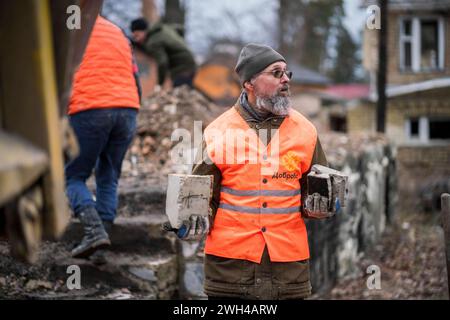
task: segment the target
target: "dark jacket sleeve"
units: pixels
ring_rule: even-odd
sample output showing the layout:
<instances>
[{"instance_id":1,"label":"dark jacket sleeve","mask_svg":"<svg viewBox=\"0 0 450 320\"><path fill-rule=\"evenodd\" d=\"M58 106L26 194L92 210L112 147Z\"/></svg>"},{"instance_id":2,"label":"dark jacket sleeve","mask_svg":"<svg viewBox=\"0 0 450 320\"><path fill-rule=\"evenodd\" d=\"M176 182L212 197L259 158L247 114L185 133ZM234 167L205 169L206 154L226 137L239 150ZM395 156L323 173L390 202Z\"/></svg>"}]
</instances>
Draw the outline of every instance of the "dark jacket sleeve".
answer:
<instances>
[{"instance_id":1,"label":"dark jacket sleeve","mask_svg":"<svg viewBox=\"0 0 450 320\"><path fill-rule=\"evenodd\" d=\"M142 102L142 88L140 82L139 73L139 69L133 53L132 54L132 61L133 71L133 75L137 89L138 94L140 103Z\"/></svg>"},{"instance_id":2,"label":"dark jacket sleeve","mask_svg":"<svg viewBox=\"0 0 450 320\"><path fill-rule=\"evenodd\" d=\"M142 101L142 89L139 76L139 70L138 65L135 58L134 51L134 47L138 45L138 44L134 42L132 38L128 37L124 32L124 35L127 39L129 43L132 59L132 69L133 75L135 82L140 104Z\"/></svg>"},{"instance_id":3,"label":"dark jacket sleeve","mask_svg":"<svg viewBox=\"0 0 450 320\"><path fill-rule=\"evenodd\" d=\"M192 169L192 174L197 175L212 175L214 180L213 181L213 195L211 201L210 206L212 213L212 222L213 222L219 205L220 199L220 195L221 183L222 177L220 169L210 160L206 151L206 143L204 140L202 143L202 147L197 153L196 157L195 162Z\"/></svg>"}]
</instances>

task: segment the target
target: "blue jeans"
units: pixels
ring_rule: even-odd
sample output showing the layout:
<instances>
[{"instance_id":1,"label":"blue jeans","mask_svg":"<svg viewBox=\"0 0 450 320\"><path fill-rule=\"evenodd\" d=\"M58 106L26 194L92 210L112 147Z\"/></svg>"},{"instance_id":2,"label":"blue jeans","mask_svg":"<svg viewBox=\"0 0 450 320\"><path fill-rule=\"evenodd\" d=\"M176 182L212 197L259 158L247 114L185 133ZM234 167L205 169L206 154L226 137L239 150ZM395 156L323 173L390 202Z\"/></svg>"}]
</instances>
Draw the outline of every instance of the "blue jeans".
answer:
<instances>
[{"instance_id":1,"label":"blue jeans","mask_svg":"<svg viewBox=\"0 0 450 320\"><path fill-rule=\"evenodd\" d=\"M65 166L66 186L66 192L72 209L76 216L87 207L92 206L96 208L102 220L113 221L116 215L118 199L117 191L122 162L135 133L136 125L137 109L129 108L104 108L84 111L70 116L70 123L76 134L80 148L80 154ZM96 192L96 202L87 187L86 182L95 168Z\"/></svg>"}]
</instances>

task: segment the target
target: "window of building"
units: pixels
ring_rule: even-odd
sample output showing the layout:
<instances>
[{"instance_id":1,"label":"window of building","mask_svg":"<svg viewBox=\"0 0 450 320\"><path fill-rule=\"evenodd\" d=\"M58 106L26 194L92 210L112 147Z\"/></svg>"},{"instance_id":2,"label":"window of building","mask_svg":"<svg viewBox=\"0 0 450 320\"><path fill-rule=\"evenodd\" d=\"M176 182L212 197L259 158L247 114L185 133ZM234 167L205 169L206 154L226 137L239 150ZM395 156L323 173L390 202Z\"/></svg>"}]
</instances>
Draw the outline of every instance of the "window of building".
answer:
<instances>
[{"instance_id":1,"label":"window of building","mask_svg":"<svg viewBox=\"0 0 450 320\"><path fill-rule=\"evenodd\" d=\"M421 53L420 57L421 69L437 69L439 64L438 55L439 51L438 40L438 25L439 25L437 20L423 20L420 22L421 38Z\"/></svg>"},{"instance_id":2,"label":"window of building","mask_svg":"<svg viewBox=\"0 0 450 320\"><path fill-rule=\"evenodd\" d=\"M412 70L412 32L412 23L411 19L404 19L401 24L400 46L401 54L401 65L402 69L407 70Z\"/></svg>"},{"instance_id":3,"label":"window of building","mask_svg":"<svg viewBox=\"0 0 450 320\"><path fill-rule=\"evenodd\" d=\"M450 119L430 119L429 122L429 138L432 139L450 139Z\"/></svg>"},{"instance_id":4,"label":"window of building","mask_svg":"<svg viewBox=\"0 0 450 320\"><path fill-rule=\"evenodd\" d=\"M443 118L413 117L406 120L405 125L406 136L408 141L424 142L425 143L431 140L450 140L450 118Z\"/></svg>"},{"instance_id":5,"label":"window of building","mask_svg":"<svg viewBox=\"0 0 450 320\"><path fill-rule=\"evenodd\" d=\"M416 72L423 71L442 70L444 67L444 21L442 17L403 17L400 21L400 69L404 71L411 71Z\"/></svg>"},{"instance_id":6,"label":"window of building","mask_svg":"<svg viewBox=\"0 0 450 320\"><path fill-rule=\"evenodd\" d=\"M410 121L410 136L413 137L419 137L419 119L417 118L412 118Z\"/></svg>"},{"instance_id":7,"label":"window of building","mask_svg":"<svg viewBox=\"0 0 450 320\"><path fill-rule=\"evenodd\" d=\"M331 115L330 116L330 130L340 132L347 132L347 123L346 118L345 116Z\"/></svg>"}]
</instances>

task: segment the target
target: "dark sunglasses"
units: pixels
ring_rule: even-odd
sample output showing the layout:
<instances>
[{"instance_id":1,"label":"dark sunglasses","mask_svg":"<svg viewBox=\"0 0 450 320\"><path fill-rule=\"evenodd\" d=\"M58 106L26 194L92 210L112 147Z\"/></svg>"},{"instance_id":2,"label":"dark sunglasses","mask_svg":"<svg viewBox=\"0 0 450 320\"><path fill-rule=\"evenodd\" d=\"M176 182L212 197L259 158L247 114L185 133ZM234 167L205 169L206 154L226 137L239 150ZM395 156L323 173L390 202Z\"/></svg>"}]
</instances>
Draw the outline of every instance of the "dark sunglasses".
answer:
<instances>
[{"instance_id":1,"label":"dark sunglasses","mask_svg":"<svg viewBox=\"0 0 450 320\"><path fill-rule=\"evenodd\" d=\"M292 72L287 70L283 71L284 70L273 70L275 71L261 72L259 73L268 73L272 74L275 78L280 79L282 78L284 74L290 79L292 78L293 74Z\"/></svg>"}]
</instances>

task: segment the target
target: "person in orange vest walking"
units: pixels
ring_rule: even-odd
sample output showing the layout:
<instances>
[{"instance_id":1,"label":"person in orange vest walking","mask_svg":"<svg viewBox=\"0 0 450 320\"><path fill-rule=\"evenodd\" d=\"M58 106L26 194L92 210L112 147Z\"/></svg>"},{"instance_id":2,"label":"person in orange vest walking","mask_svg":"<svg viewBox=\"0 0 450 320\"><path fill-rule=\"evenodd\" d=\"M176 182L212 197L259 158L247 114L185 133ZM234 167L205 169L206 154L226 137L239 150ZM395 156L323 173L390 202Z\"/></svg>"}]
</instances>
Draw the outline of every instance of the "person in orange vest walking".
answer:
<instances>
[{"instance_id":1,"label":"person in orange vest walking","mask_svg":"<svg viewBox=\"0 0 450 320\"><path fill-rule=\"evenodd\" d=\"M137 69L132 53L130 43L119 27L99 15L94 26L80 66L74 76L73 87L68 109L69 121L75 132L80 148L80 154L65 166L66 186L66 193L75 216L79 218L84 228L84 235L80 243L72 251L73 257L88 257L96 250L110 245L109 232L115 219L118 200L117 191L122 162L135 133L137 112L140 106L140 88L137 76ZM96 191L96 200L87 188L86 181L95 169Z\"/></svg>"},{"instance_id":2,"label":"person in orange vest walking","mask_svg":"<svg viewBox=\"0 0 450 320\"><path fill-rule=\"evenodd\" d=\"M204 269L205 274L204 289L209 299L241 298L246 299L303 299L311 294L309 267L310 255L304 217L314 218L323 217L328 209L318 204L304 206L304 200L312 200L307 193L307 176L313 164L328 165L315 128L303 115L291 108L289 84L292 74L287 68L286 60L283 56L268 46L251 43L242 49L235 69L240 78L243 90L236 104L216 119L205 129L202 150L198 155L191 174L214 176L214 184L209 219L199 214L192 216L189 224L177 231L180 239L197 239L206 233Z\"/></svg>"}]
</instances>

